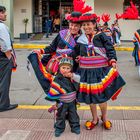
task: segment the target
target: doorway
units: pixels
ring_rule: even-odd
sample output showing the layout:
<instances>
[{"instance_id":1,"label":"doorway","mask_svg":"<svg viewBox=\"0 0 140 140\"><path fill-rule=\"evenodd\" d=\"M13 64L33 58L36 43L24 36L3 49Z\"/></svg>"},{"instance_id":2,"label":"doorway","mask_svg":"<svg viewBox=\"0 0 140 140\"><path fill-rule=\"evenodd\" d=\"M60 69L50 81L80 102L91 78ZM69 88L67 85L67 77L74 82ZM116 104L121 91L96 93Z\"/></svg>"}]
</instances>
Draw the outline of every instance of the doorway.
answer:
<instances>
[{"instance_id":1,"label":"doorway","mask_svg":"<svg viewBox=\"0 0 140 140\"><path fill-rule=\"evenodd\" d=\"M73 9L73 5L72 0L33 0L33 32L36 33L40 33L45 32L45 22L46 18L51 16L52 17L52 21L55 17L55 16L59 16L60 18L60 25L61 29L63 28L65 19L65 14L70 13Z\"/></svg>"}]
</instances>

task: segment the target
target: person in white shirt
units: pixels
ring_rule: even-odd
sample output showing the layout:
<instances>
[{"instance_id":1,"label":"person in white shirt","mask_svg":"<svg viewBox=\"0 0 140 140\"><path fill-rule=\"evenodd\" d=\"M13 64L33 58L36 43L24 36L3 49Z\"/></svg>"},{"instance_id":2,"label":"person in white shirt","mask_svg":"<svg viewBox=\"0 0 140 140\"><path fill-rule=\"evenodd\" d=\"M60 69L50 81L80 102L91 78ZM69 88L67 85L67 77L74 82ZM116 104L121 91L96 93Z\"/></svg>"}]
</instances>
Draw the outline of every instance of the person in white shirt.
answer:
<instances>
[{"instance_id":1,"label":"person in white shirt","mask_svg":"<svg viewBox=\"0 0 140 140\"><path fill-rule=\"evenodd\" d=\"M13 49L12 44L8 27L2 22L6 21L6 8L4 6L0 6L0 112L10 110L15 108L19 105L17 104L10 104L9 92L11 80L12 69L16 67L15 54Z\"/></svg>"}]
</instances>

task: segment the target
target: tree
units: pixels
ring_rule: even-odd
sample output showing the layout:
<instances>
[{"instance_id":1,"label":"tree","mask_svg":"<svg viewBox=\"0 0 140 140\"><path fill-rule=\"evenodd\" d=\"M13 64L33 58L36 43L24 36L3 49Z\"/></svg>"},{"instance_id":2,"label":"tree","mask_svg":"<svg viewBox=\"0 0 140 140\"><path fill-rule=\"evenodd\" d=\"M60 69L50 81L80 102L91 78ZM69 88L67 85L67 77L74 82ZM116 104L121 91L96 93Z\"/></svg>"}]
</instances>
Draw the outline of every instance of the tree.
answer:
<instances>
[{"instance_id":1,"label":"tree","mask_svg":"<svg viewBox=\"0 0 140 140\"><path fill-rule=\"evenodd\" d=\"M30 19L27 18L23 19L23 22L25 26L25 35L27 32L27 25L29 21L29 20Z\"/></svg>"}]
</instances>

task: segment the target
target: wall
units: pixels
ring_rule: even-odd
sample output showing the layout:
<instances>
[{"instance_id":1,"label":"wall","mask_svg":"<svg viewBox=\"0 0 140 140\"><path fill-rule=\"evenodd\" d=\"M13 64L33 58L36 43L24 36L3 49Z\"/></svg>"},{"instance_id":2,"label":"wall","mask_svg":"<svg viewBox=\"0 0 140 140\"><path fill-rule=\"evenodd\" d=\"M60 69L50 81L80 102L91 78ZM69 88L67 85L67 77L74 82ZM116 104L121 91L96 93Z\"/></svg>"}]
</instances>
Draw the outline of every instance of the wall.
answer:
<instances>
[{"instance_id":1,"label":"wall","mask_svg":"<svg viewBox=\"0 0 140 140\"><path fill-rule=\"evenodd\" d=\"M92 10L91 13L93 11L94 13L94 1L96 0L85 0L85 3L88 5L92 6Z\"/></svg>"},{"instance_id":2,"label":"wall","mask_svg":"<svg viewBox=\"0 0 140 140\"><path fill-rule=\"evenodd\" d=\"M22 33L26 32L25 31L23 20L24 18L28 18L29 20L29 22L27 26L27 33L32 33L32 27L33 29L32 25L33 27L32 22L33 18L32 14L33 16L32 9L32 0L14 0L14 6L13 10L14 14L14 36L15 38L19 38L19 34ZM25 11L26 8L26 13Z\"/></svg>"},{"instance_id":3,"label":"wall","mask_svg":"<svg viewBox=\"0 0 140 140\"><path fill-rule=\"evenodd\" d=\"M94 9L96 14L101 15L104 13L109 13L111 16L111 21L108 23L111 25L115 19L115 13L123 13L123 0L95 0L95 9ZM139 27L140 29L140 21L136 20L121 20L123 19L119 20L119 24L121 29L122 35L121 39L124 40L132 40L133 36L133 34Z\"/></svg>"},{"instance_id":4,"label":"wall","mask_svg":"<svg viewBox=\"0 0 140 140\"><path fill-rule=\"evenodd\" d=\"M12 33L13 29L13 22L14 24L14 37L19 37L20 32L21 33L24 33L24 25L22 21L25 17L29 18L29 23L27 27L27 32L31 33L32 31L33 26L32 19L33 21L32 4L32 0L5 0L0 0L0 4L6 6L7 10L7 22L6 22ZM111 16L111 21L109 22L110 26L113 22L115 18L115 13L122 13L123 11L123 0L85 0L87 4L93 6L93 11L99 15L100 15L103 13L109 13ZM136 20L122 20L122 18L119 22L122 33L122 35L121 39L124 40L131 40L133 36L133 34L139 27L140 29L140 21ZM21 13L21 9L27 9L26 12L27 13ZM14 9L13 6L13 1L14 1ZM13 18L13 14L14 12L14 21ZM13 8L13 12L12 11Z\"/></svg>"}]
</instances>

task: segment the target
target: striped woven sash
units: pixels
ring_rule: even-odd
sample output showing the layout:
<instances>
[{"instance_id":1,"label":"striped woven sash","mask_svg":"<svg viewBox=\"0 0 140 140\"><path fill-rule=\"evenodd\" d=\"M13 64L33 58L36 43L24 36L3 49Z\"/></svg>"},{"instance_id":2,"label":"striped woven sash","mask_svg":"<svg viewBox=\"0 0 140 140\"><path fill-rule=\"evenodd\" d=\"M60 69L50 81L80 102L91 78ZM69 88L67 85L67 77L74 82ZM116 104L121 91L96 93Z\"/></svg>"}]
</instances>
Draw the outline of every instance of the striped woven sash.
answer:
<instances>
[{"instance_id":1,"label":"striped woven sash","mask_svg":"<svg viewBox=\"0 0 140 140\"><path fill-rule=\"evenodd\" d=\"M60 102L61 101L65 103L69 103L75 100L76 98L76 92L75 91L67 94L63 94L60 98Z\"/></svg>"},{"instance_id":2,"label":"striped woven sash","mask_svg":"<svg viewBox=\"0 0 140 140\"><path fill-rule=\"evenodd\" d=\"M80 57L80 61L79 64L80 68L97 68L104 67L108 66L108 62L107 58L104 57L99 55L100 56L96 56L84 57Z\"/></svg>"},{"instance_id":3,"label":"striped woven sash","mask_svg":"<svg viewBox=\"0 0 140 140\"><path fill-rule=\"evenodd\" d=\"M57 54L61 55L66 54L70 54L72 51L72 49L59 49L59 47L56 51Z\"/></svg>"}]
</instances>

